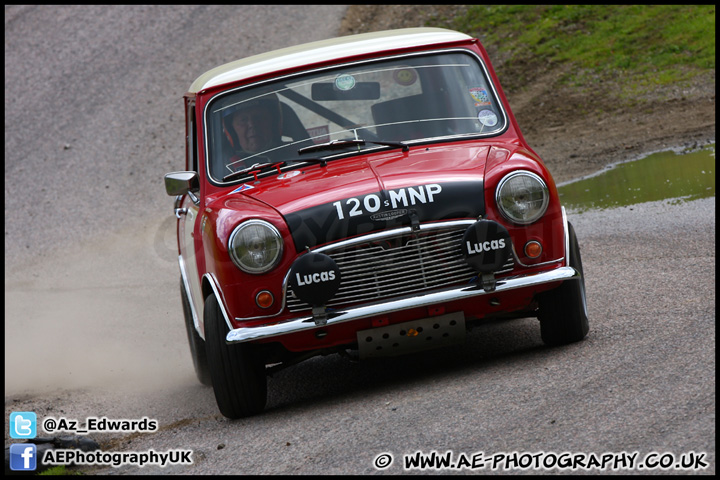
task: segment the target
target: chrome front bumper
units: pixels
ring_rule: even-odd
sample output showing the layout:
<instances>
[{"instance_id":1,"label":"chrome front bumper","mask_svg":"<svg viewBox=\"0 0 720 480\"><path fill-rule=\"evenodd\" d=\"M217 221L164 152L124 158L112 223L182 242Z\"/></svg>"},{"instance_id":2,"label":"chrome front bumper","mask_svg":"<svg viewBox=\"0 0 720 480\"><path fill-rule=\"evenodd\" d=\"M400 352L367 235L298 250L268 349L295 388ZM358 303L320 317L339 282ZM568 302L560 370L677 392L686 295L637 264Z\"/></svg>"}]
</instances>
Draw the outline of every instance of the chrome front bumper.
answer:
<instances>
[{"instance_id":1,"label":"chrome front bumper","mask_svg":"<svg viewBox=\"0 0 720 480\"><path fill-rule=\"evenodd\" d=\"M395 298L389 301L375 303L327 313L327 320L324 326L333 325L365 318L384 315L412 308L423 307L488 295L495 295L506 291L554 282L581 278L580 274L573 267L561 267L553 270L525 276L506 279L498 279L494 291L486 291L479 283L440 291L400 298ZM264 325L252 327L244 327L231 330L226 337L227 343L239 343L270 338L312 329L318 328L312 316L305 316L288 320L271 325Z\"/></svg>"}]
</instances>

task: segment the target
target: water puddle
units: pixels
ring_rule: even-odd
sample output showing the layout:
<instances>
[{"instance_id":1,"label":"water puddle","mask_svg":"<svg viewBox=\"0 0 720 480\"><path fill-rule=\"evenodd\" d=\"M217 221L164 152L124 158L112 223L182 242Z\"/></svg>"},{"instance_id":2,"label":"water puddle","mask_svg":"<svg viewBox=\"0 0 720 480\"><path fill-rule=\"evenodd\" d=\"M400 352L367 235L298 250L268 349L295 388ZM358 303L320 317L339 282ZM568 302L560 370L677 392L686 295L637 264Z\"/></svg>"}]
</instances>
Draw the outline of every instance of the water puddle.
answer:
<instances>
[{"instance_id":1,"label":"water puddle","mask_svg":"<svg viewBox=\"0 0 720 480\"><path fill-rule=\"evenodd\" d=\"M592 176L587 177L558 186L561 203L568 209L579 213L587 210L612 208L646 202L670 199L675 199L679 202L715 196L715 145L711 144L697 151L676 153L672 151L655 153L641 159L617 164Z\"/></svg>"}]
</instances>

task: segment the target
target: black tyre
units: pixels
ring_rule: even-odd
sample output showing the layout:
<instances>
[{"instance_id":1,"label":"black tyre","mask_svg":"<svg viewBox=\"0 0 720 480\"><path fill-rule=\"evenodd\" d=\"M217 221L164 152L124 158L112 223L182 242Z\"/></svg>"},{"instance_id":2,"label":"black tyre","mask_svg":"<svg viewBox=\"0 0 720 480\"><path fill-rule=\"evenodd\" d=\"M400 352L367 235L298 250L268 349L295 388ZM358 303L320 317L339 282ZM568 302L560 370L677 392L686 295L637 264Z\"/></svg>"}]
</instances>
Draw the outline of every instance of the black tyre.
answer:
<instances>
[{"instance_id":1,"label":"black tyre","mask_svg":"<svg viewBox=\"0 0 720 480\"><path fill-rule=\"evenodd\" d=\"M584 275L579 247L574 229L568 222L570 266L576 269L580 274L580 278L566 281L559 287L548 292L541 294L538 299L539 303L538 317L541 327L541 336L544 343L548 345L562 345L579 341L585 338L589 330L589 324L587 311Z\"/></svg>"},{"instance_id":2,"label":"black tyre","mask_svg":"<svg viewBox=\"0 0 720 480\"><path fill-rule=\"evenodd\" d=\"M211 386L212 382L206 354L205 342L199 335L195 329L190 304L181 278L180 288L187 335L195 372L200 383L207 386Z\"/></svg>"},{"instance_id":3,"label":"black tyre","mask_svg":"<svg viewBox=\"0 0 720 480\"><path fill-rule=\"evenodd\" d=\"M225 339L229 330L215 296L211 295L206 299L204 313L207 353L215 396L219 409L224 416L233 419L257 414L264 409L267 397L267 381L264 362L254 355L249 345L241 344L227 344Z\"/></svg>"}]
</instances>

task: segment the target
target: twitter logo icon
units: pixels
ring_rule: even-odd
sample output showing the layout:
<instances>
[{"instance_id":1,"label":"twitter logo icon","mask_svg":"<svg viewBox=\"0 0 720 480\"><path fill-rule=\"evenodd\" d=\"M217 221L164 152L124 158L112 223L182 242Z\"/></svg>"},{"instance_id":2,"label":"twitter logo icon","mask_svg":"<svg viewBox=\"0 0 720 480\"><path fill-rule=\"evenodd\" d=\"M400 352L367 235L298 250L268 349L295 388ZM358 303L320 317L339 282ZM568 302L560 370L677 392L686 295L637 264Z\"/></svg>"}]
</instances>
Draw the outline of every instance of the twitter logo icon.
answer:
<instances>
[{"instance_id":1,"label":"twitter logo icon","mask_svg":"<svg viewBox=\"0 0 720 480\"><path fill-rule=\"evenodd\" d=\"M35 412L12 412L9 418L10 435L12 438L23 439L31 439L36 437L36 430L37 418Z\"/></svg>"}]
</instances>

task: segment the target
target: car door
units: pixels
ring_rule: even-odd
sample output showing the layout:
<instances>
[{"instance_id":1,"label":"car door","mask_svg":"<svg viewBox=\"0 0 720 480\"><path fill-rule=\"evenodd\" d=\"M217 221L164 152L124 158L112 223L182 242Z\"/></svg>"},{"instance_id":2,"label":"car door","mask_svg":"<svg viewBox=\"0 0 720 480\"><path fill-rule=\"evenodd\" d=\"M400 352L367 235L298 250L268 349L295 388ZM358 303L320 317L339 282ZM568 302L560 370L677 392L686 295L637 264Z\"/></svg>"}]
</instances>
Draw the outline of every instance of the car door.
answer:
<instances>
[{"instance_id":1,"label":"car door","mask_svg":"<svg viewBox=\"0 0 720 480\"><path fill-rule=\"evenodd\" d=\"M201 250L199 242L195 241L199 231L199 198L191 191L187 194L177 198L175 211L178 218L178 234L180 254L180 263L183 285L188 297L193 317L193 322L199 335L204 339L204 331L202 319L203 301L198 265L198 254ZM195 118L194 102L189 100L186 107L186 135L187 161L186 170L198 173L198 161L196 136L197 132Z\"/></svg>"}]
</instances>

